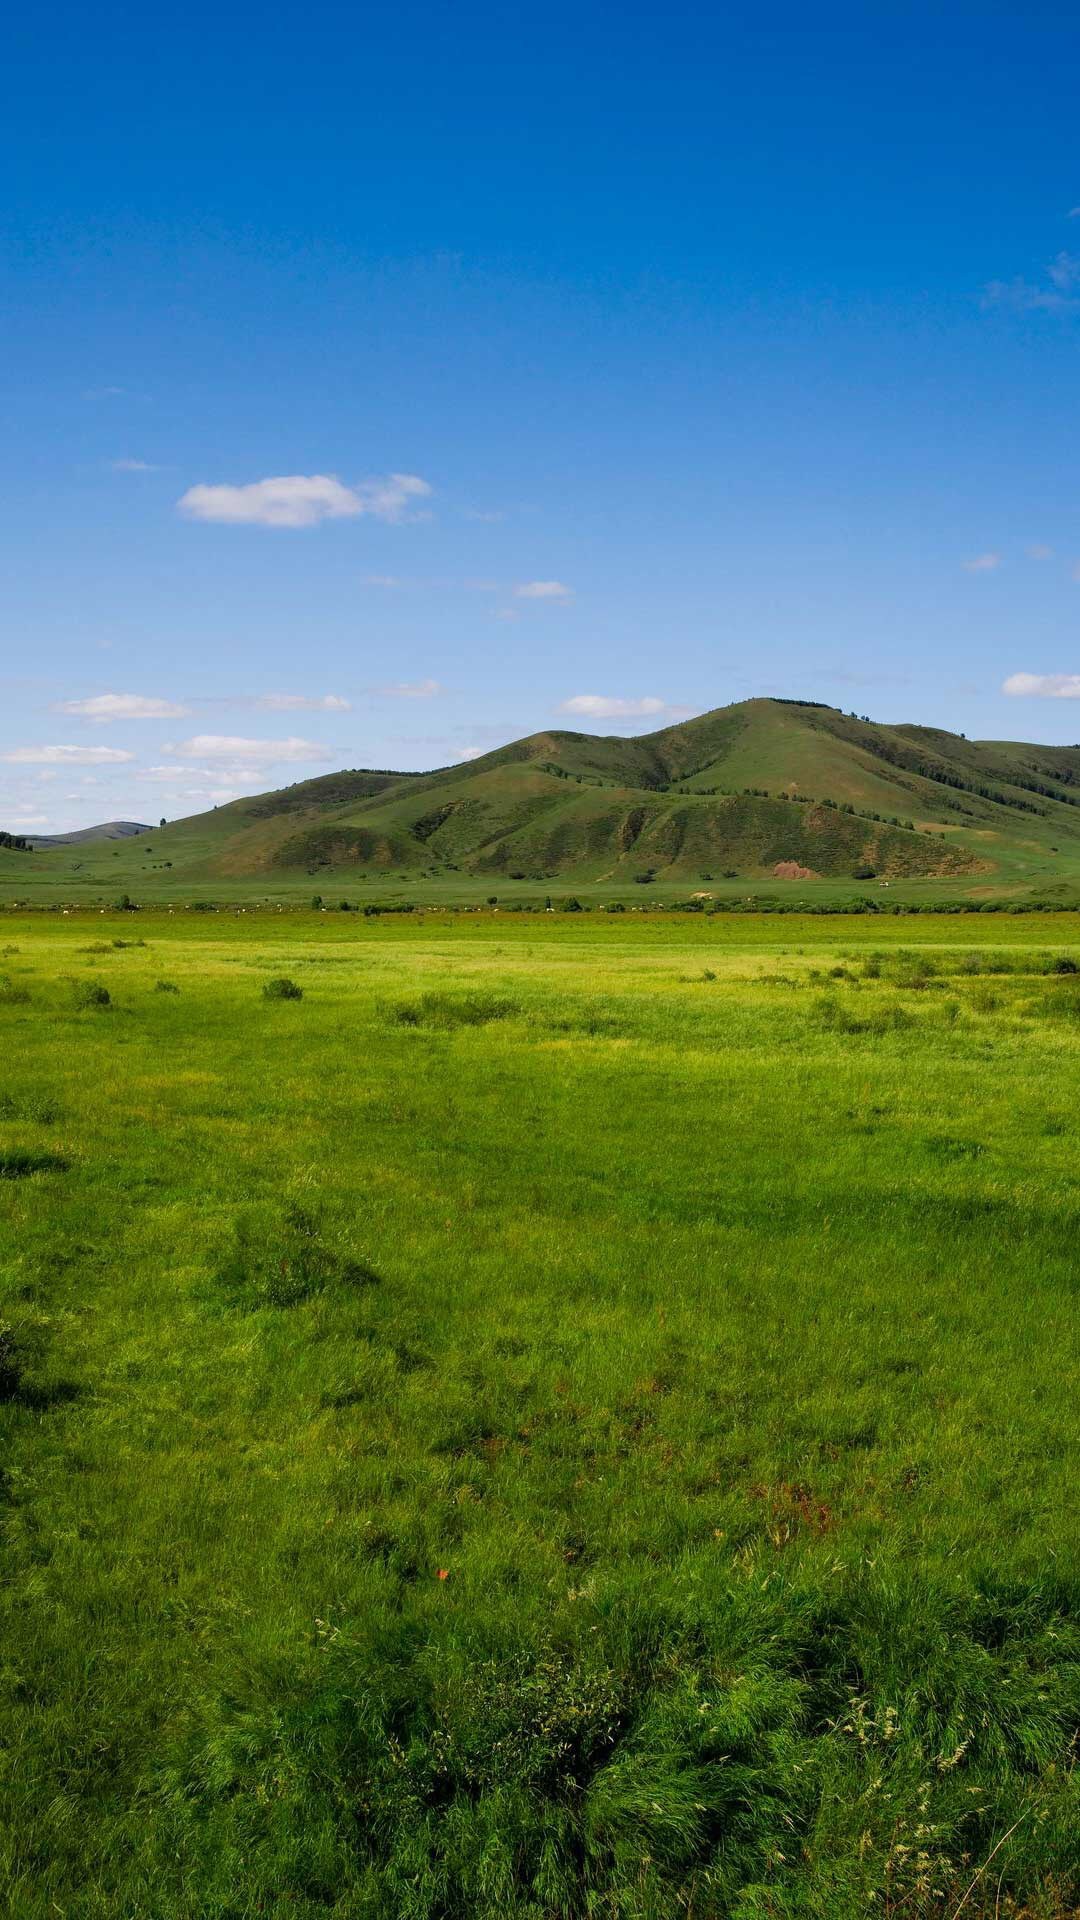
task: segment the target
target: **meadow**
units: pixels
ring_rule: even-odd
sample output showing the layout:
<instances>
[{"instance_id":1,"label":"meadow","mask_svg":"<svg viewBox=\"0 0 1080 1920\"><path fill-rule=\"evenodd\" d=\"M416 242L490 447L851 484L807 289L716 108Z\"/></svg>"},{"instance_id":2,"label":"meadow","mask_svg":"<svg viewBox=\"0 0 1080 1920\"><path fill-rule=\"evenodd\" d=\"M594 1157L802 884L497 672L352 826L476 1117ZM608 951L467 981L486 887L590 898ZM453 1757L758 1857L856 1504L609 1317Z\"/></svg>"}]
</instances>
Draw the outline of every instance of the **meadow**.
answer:
<instances>
[{"instance_id":1,"label":"meadow","mask_svg":"<svg viewBox=\"0 0 1080 1920\"><path fill-rule=\"evenodd\" d=\"M0 918L0 1912L31 1920L844 1920L866 1914L1060 1920L1080 1905L1080 1523L1076 1515L1080 921L1068 914L904 918L93 913Z\"/></svg>"}]
</instances>

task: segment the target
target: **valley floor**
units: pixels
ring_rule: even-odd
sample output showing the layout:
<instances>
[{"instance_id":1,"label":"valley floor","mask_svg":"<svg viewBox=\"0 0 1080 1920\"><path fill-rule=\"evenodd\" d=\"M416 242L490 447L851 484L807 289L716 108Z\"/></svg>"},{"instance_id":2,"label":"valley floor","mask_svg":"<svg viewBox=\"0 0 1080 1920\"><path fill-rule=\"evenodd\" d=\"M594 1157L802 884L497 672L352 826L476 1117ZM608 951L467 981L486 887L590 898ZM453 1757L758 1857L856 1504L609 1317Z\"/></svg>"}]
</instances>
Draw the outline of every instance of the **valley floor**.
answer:
<instances>
[{"instance_id":1,"label":"valley floor","mask_svg":"<svg viewBox=\"0 0 1080 1920\"><path fill-rule=\"evenodd\" d=\"M4 915L0 949L0 1911L23 1920L579 1920L1024 1914L1058 1920L1080 1901L1080 1522L1077 1518L1080 926L1074 916L859 920L614 916L98 915Z\"/></svg>"}]
</instances>

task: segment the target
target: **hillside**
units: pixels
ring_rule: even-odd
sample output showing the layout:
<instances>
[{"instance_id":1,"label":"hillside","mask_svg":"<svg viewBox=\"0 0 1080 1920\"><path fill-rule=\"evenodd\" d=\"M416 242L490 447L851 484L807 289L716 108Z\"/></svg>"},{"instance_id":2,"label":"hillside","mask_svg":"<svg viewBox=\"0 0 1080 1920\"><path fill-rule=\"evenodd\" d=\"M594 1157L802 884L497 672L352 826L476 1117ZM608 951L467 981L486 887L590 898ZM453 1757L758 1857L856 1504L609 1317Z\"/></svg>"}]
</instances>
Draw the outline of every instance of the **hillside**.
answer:
<instances>
[{"instance_id":1,"label":"hillside","mask_svg":"<svg viewBox=\"0 0 1080 1920\"><path fill-rule=\"evenodd\" d=\"M553 885L642 902L644 884L671 898L695 891L851 893L884 885L923 894L1080 898L1080 748L983 741L912 725L883 725L814 703L757 698L633 739L558 730L535 734L468 762L424 774L352 769L235 802L112 846L100 842L0 854L0 881L27 899L60 891L93 899L121 886L141 898L232 895L274 898L350 886L438 898L533 895Z\"/></svg>"},{"instance_id":2,"label":"hillside","mask_svg":"<svg viewBox=\"0 0 1080 1920\"><path fill-rule=\"evenodd\" d=\"M24 836L32 848L39 849L62 846L83 845L98 841L127 839L151 831L149 824L117 820L56 835L41 835L29 834Z\"/></svg>"}]
</instances>

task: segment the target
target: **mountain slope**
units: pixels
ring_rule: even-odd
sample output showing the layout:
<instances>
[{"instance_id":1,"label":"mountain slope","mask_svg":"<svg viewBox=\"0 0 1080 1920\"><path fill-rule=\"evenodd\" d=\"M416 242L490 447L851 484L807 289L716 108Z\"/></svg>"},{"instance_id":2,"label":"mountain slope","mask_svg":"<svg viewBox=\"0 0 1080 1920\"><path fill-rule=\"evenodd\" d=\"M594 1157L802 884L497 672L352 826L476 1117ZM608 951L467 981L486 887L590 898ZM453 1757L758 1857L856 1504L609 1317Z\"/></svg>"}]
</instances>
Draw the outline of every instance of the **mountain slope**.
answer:
<instances>
[{"instance_id":1,"label":"mountain slope","mask_svg":"<svg viewBox=\"0 0 1080 1920\"><path fill-rule=\"evenodd\" d=\"M547 730L475 759L425 774L350 770L233 803L140 836L120 852L100 845L0 855L0 878L20 876L27 893L66 878L74 889L135 883L140 894L246 889L272 897L335 881L438 885L443 898L497 879L500 889L567 885L628 892L642 879L683 895L700 884L775 891L786 868L808 882L949 886L952 892L1019 894L1036 889L1080 888L1080 749L970 740L939 730L909 725L885 726L816 703L761 699L731 705L636 739Z\"/></svg>"},{"instance_id":2,"label":"mountain slope","mask_svg":"<svg viewBox=\"0 0 1080 1920\"><path fill-rule=\"evenodd\" d=\"M99 841L124 839L152 831L148 824L128 821L116 820L56 835L43 835L29 834L24 837L33 849L86 844Z\"/></svg>"}]
</instances>

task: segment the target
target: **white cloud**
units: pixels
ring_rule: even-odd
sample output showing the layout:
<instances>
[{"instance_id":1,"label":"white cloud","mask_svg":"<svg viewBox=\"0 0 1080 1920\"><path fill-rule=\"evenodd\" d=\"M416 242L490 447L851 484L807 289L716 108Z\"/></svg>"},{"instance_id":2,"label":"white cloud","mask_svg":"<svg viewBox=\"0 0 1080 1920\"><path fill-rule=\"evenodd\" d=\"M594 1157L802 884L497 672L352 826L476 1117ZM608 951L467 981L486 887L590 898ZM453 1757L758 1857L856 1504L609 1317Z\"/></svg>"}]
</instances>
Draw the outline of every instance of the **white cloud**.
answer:
<instances>
[{"instance_id":1,"label":"white cloud","mask_svg":"<svg viewBox=\"0 0 1080 1920\"><path fill-rule=\"evenodd\" d=\"M361 511L374 515L378 519L393 523L406 517L406 511L414 502L430 497L433 490L429 483L414 474L393 473L387 476L368 480L359 484L354 490L361 504ZM419 517L410 513L409 518Z\"/></svg>"},{"instance_id":2,"label":"white cloud","mask_svg":"<svg viewBox=\"0 0 1080 1920\"><path fill-rule=\"evenodd\" d=\"M404 584L403 580L395 576L375 574L371 574L362 577L361 584L365 586L390 590L400 589Z\"/></svg>"},{"instance_id":3,"label":"white cloud","mask_svg":"<svg viewBox=\"0 0 1080 1920\"><path fill-rule=\"evenodd\" d=\"M445 690L438 681L431 677L415 683L398 683L381 686L372 690L377 696L410 699L426 699L441 695Z\"/></svg>"},{"instance_id":4,"label":"white cloud","mask_svg":"<svg viewBox=\"0 0 1080 1920\"><path fill-rule=\"evenodd\" d=\"M536 580L517 584L514 589L515 596L521 599L545 601L566 602L573 598L573 589L558 580Z\"/></svg>"},{"instance_id":5,"label":"white cloud","mask_svg":"<svg viewBox=\"0 0 1080 1920\"><path fill-rule=\"evenodd\" d=\"M177 504L179 510L190 518L227 524L245 524L279 528L308 528L323 520L369 515L391 523L401 520L411 502L429 496L432 490L427 482L415 475L395 473L350 487L330 475L299 475L272 477L244 485L196 485L186 491Z\"/></svg>"},{"instance_id":6,"label":"white cloud","mask_svg":"<svg viewBox=\"0 0 1080 1920\"><path fill-rule=\"evenodd\" d=\"M653 696L631 699L590 694L582 694L565 699L560 705L559 711L596 720L629 718L659 715L671 711L666 702Z\"/></svg>"},{"instance_id":7,"label":"white cloud","mask_svg":"<svg viewBox=\"0 0 1080 1920\"><path fill-rule=\"evenodd\" d=\"M481 756L488 750L483 747L479 746L470 746L459 749L456 758L460 761L471 761Z\"/></svg>"},{"instance_id":8,"label":"white cloud","mask_svg":"<svg viewBox=\"0 0 1080 1920\"><path fill-rule=\"evenodd\" d=\"M1080 285L1080 258L1063 250L1056 257L1047 270L1049 278L1058 290L1066 292Z\"/></svg>"},{"instance_id":9,"label":"white cloud","mask_svg":"<svg viewBox=\"0 0 1080 1920\"><path fill-rule=\"evenodd\" d=\"M120 473L146 473L157 472L161 470L158 465L134 458L122 458L114 460L110 463L112 471Z\"/></svg>"},{"instance_id":10,"label":"white cloud","mask_svg":"<svg viewBox=\"0 0 1080 1920\"><path fill-rule=\"evenodd\" d=\"M1031 560L1043 561L1053 558L1053 549L1048 545L1041 543L1035 543L1028 546L1026 550L1027 555Z\"/></svg>"},{"instance_id":11,"label":"white cloud","mask_svg":"<svg viewBox=\"0 0 1080 1920\"><path fill-rule=\"evenodd\" d=\"M291 762L324 761L332 757L324 746L295 736L280 740L262 740L236 736L201 734L163 748L165 753L184 760L223 761L235 766L269 766Z\"/></svg>"},{"instance_id":12,"label":"white cloud","mask_svg":"<svg viewBox=\"0 0 1080 1920\"><path fill-rule=\"evenodd\" d=\"M1063 250L1045 268L1046 281L1032 282L1018 276L1010 281L993 281L984 288L982 304L986 308L998 306L1010 307L1018 312L1068 312L1080 309L1080 257Z\"/></svg>"},{"instance_id":13,"label":"white cloud","mask_svg":"<svg viewBox=\"0 0 1080 1920\"><path fill-rule=\"evenodd\" d=\"M59 703L53 710L102 723L118 720L159 719L184 717L191 711L188 707L162 698L141 696L127 693L107 693L89 698Z\"/></svg>"},{"instance_id":14,"label":"white cloud","mask_svg":"<svg viewBox=\"0 0 1080 1920\"><path fill-rule=\"evenodd\" d=\"M1016 697L1038 697L1062 699L1080 699L1080 674L1060 674L1038 675L1022 672L1011 675L1004 681L1002 690L1005 695Z\"/></svg>"},{"instance_id":15,"label":"white cloud","mask_svg":"<svg viewBox=\"0 0 1080 1920\"><path fill-rule=\"evenodd\" d=\"M112 765L132 762L135 757L134 753L113 748L67 745L44 745L17 748L0 755L0 759L9 763L37 765Z\"/></svg>"},{"instance_id":16,"label":"white cloud","mask_svg":"<svg viewBox=\"0 0 1080 1920\"><path fill-rule=\"evenodd\" d=\"M306 696L301 694L271 693L256 699L255 704L260 709L274 711L302 710L342 712L351 711L351 702L344 697L332 694L317 696Z\"/></svg>"},{"instance_id":17,"label":"white cloud","mask_svg":"<svg viewBox=\"0 0 1080 1920\"><path fill-rule=\"evenodd\" d=\"M963 562L965 570L972 573L984 573L994 571L1001 565L1001 555L996 552L986 552L968 559Z\"/></svg>"}]
</instances>

